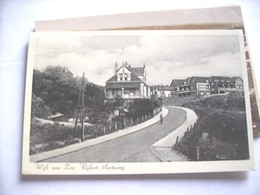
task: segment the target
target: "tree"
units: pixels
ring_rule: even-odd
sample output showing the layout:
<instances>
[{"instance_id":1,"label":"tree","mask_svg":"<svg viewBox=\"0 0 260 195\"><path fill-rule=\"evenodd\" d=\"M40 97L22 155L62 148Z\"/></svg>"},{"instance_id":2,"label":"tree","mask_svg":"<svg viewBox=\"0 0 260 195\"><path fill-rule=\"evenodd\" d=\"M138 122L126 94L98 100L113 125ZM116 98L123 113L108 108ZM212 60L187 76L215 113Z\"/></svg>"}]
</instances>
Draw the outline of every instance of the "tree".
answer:
<instances>
[{"instance_id":1,"label":"tree","mask_svg":"<svg viewBox=\"0 0 260 195\"><path fill-rule=\"evenodd\" d=\"M77 78L73 77L73 73L66 67L56 66L48 66L41 72L38 70L34 70L33 81L33 93L42 99L46 105L50 107L53 113L58 112L65 114L70 114L74 113L74 109L77 104L78 91L79 86Z\"/></svg>"},{"instance_id":2,"label":"tree","mask_svg":"<svg viewBox=\"0 0 260 195\"><path fill-rule=\"evenodd\" d=\"M45 105L43 100L35 95L33 93L32 98L32 108L31 113L32 117L46 118L50 115L51 111L49 107Z\"/></svg>"},{"instance_id":3,"label":"tree","mask_svg":"<svg viewBox=\"0 0 260 195\"><path fill-rule=\"evenodd\" d=\"M74 115L75 108L77 107L81 80L82 78L78 77L74 77L72 72L66 67L56 66L48 66L42 71L34 70L33 81L33 93L42 100L44 104L51 108L52 113L59 112L66 115ZM102 87L86 81L85 92L84 100L87 112L99 113L100 111L104 111L104 100L105 96L104 91L104 87Z\"/></svg>"},{"instance_id":4,"label":"tree","mask_svg":"<svg viewBox=\"0 0 260 195\"><path fill-rule=\"evenodd\" d=\"M85 100L86 106L94 110L95 111L99 111L104 110L104 101L105 97L104 88L99 86L92 83L87 83L85 90Z\"/></svg>"}]
</instances>

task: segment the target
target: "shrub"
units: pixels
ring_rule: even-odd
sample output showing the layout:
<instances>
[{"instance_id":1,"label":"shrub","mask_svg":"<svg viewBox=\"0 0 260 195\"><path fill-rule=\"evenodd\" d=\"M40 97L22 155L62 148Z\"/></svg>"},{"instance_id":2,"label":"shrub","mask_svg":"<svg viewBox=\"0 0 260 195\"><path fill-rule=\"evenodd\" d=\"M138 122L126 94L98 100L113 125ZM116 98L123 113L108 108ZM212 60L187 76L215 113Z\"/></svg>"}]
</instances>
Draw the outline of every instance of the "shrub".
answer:
<instances>
[{"instance_id":1,"label":"shrub","mask_svg":"<svg viewBox=\"0 0 260 195\"><path fill-rule=\"evenodd\" d=\"M133 103L133 104L130 105L129 112L131 117L135 119L138 117L140 118L141 117L145 115L153 115L153 111L155 108L152 101L149 99L135 99Z\"/></svg>"},{"instance_id":2,"label":"shrub","mask_svg":"<svg viewBox=\"0 0 260 195\"><path fill-rule=\"evenodd\" d=\"M90 121L90 123L97 124L101 124L108 119L109 116L107 112L101 112L95 111L97 112L89 112L86 114Z\"/></svg>"},{"instance_id":3,"label":"shrub","mask_svg":"<svg viewBox=\"0 0 260 195\"><path fill-rule=\"evenodd\" d=\"M45 105L43 100L39 97L37 97L37 96L33 94L32 97L32 104L31 113L32 117L46 118L45 119L51 114L51 111L49 107Z\"/></svg>"},{"instance_id":4,"label":"shrub","mask_svg":"<svg viewBox=\"0 0 260 195\"><path fill-rule=\"evenodd\" d=\"M182 153L191 159L196 161L196 146L200 146L200 160L223 160L244 159L248 159L249 156L248 147L247 131L246 114L243 106L244 98L242 93L231 93L227 95L213 96L201 100L197 100L185 103L185 106L194 110L200 118L196 124L187 136L180 140L173 148L179 152ZM201 138L204 132L209 135L207 140Z\"/></svg>"},{"instance_id":5,"label":"shrub","mask_svg":"<svg viewBox=\"0 0 260 195\"><path fill-rule=\"evenodd\" d=\"M246 111L245 110L245 104L244 93L240 92L232 92L228 95L227 99L226 103L227 103L229 109L233 109Z\"/></svg>"},{"instance_id":6,"label":"shrub","mask_svg":"<svg viewBox=\"0 0 260 195\"><path fill-rule=\"evenodd\" d=\"M53 149L57 148L57 145L62 145L61 142L66 142L66 141L70 135L71 136L73 133L74 128L72 127L66 127L66 126L55 123L53 125L49 124L42 124L36 120L33 119L31 123L30 146L32 150L31 152L33 152L33 147L35 150L35 146L39 145L43 147L40 149L44 151L48 150L45 148L49 148L51 147Z\"/></svg>"},{"instance_id":7,"label":"shrub","mask_svg":"<svg viewBox=\"0 0 260 195\"><path fill-rule=\"evenodd\" d=\"M103 125L97 125L93 126L86 126L85 129L85 133L84 131L85 135L85 139L93 138L103 135L103 131L104 127Z\"/></svg>"}]
</instances>

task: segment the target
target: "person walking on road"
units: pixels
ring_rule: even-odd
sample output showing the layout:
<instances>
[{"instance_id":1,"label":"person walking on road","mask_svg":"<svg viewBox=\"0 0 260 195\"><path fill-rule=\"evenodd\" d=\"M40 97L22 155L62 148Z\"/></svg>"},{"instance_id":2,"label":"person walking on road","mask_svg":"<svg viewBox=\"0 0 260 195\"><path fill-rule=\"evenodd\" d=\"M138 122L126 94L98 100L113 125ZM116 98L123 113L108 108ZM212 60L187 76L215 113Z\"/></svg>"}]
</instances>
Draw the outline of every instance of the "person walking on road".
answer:
<instances>
[{"instance_id":1,"label":"person walking on road","mask_svg":"<svg viewBox=\"0 0 260 195\"><path fill-rule=\"evenodd\" d=\"M162 125L163 121L163 116L161 112L160 117L160 122Z\"/></svg>"}]
</instances>

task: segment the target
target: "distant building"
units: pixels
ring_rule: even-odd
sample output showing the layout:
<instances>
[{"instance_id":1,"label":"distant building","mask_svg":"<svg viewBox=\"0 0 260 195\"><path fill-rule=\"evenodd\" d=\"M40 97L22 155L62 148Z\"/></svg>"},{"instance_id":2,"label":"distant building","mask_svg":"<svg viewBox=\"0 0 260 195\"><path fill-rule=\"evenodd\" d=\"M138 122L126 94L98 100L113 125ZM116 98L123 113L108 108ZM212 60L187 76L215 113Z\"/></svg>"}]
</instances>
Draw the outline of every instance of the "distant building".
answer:
<instances>
[{"instance_id":1,"label":"distant building","mask_svg":"<svg viewBox=\"0 0 260 195\"><path fill-rule=\"evenodd\" d=\"M167 85L156 85L152 87L152 92L153 94L157 94L158 97L163 99L166 98L171 97L172 95L172 87L170 87Z\"/></svg>"},{"instance_id":2,"label":"distant building","mask_svg":"<svg viewBox=\"0 0 260 195\"><path fill-rule=\"evenodd\" d=\"M111 78L106 81L105 90L105 94L106 100L112 100L117 98L121 98L127 100L143 98L150 98L151 96L150 85L149 87L146 83L146 75L145 64L141 67L133 67L125 62L123 65L118 68L118 64L116 62L115 67L115 73Z\"/></svg>"},{"instance_id":3,"label":"distant building","mask_svg":"<svg viewBox=\"0 0 260 195\"><path fill-rule=\"evenodd\" d=\"M172 87L172 96L175 97L199 96L203 96L213 94L221 94L234 91L243 91L243 80L239 77L226 77L218 76L204 77L200 77L192 76L194 77L189 77L185 79L176 79L172 80L170 87Z\"/></svg>"},{"instance_id":4,"label":"distant building","mask_svg":"<svg viewBox=\"0 0 260 195\"><path fill-rule=\"evenodd\" d=\"M56 115L52 115L48 117L48 120L56 121L60 121L64 120L64 114L58 113L54 114Z\"/></svg>"},{"instance_id":5,"label":"distant building","mask_svg":"<svg viewBox=\"0 0 260 195\"><path fill-rule=\"evenodd\" d=\"M228 92L237 91L243 91L243 80L239 77L215 77L215 76L210 78L210 82L211 94L220 94Z\"/></svg>"},{"instance_id":6,"label":"distant building","mask_svg":"<svg viewBox=\"0 0 260 195\"><path fill-rule=\"evenodd\" d=\"M185 79L173 79L170 85L170 86L172 89L172 97L178 97L179 95L180 88L179 87L184 83Z\"/></svg>"}]
</instances>

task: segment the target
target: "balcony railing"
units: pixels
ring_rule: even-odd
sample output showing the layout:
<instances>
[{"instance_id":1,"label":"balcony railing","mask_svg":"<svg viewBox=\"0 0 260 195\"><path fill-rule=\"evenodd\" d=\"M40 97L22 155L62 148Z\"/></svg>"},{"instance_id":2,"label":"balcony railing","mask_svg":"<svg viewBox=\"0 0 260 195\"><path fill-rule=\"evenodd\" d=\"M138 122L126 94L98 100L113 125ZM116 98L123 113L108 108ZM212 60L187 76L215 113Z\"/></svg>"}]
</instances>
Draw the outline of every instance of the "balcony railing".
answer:
<instances>
[{"instance_id":1,"label":"balcony railing","mask_svg":"<svg viewBox=\"0 0 260 195\"><path fill-rule=\"evenodd\" d=\"M148 98L150 97L146 97L141 95L135 95L126 94L122 95L106 95L106 99L115 99L117 97L121 97L123 99L133 99L144 98Z\"/></svg>"}]
</instances>

